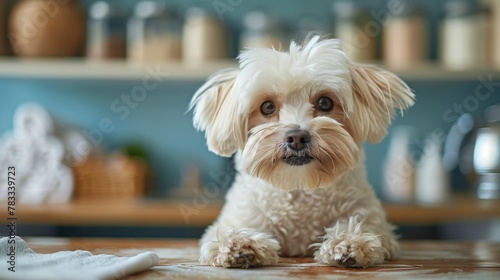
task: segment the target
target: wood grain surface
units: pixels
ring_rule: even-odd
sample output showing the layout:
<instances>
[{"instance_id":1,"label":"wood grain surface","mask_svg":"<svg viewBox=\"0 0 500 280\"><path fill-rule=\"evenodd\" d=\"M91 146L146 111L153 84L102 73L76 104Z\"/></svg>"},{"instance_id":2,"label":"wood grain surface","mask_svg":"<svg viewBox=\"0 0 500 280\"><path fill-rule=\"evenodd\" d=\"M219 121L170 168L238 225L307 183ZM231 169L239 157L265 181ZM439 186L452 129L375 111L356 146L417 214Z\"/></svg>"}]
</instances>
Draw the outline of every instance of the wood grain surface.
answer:
<instances>
[{"instance_id":1,"label":"wood grain surface","mask_svg":"<svg viewBox=\"0 0 500 280\"><path fill-rule=\"evenodd\" d=\"M329 267L314 263L313 258L282 258L277 266L248 269L229 269L200 265L198 261L197 240L175 240L171 239L159 240L117 239L72 239L50 238L26 238L27 243L38 253L48 253L66 250L87 250L95 254L101 253L122 256L130 256L146 251L152 251L158 254L161 259L160 264L149 270L126 278L127 279L269 279L420 279L500 279L500 243L475 242L409 241L402 242L402 253L399 259L389 261L381 265L362 269Z\"/></svg>"}]
</instances>

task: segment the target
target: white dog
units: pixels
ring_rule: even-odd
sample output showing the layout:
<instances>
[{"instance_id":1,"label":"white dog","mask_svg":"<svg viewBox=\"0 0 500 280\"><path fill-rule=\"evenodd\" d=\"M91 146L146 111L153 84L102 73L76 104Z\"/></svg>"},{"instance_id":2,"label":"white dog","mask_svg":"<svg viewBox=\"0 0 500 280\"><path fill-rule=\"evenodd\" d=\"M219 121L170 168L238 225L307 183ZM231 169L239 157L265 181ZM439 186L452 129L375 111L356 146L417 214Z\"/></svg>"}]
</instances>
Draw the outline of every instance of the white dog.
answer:
<instances>
[{"instance_id":1,"label":"white dog","mask_svg":"<svg viewBox=\"0 0 500 280\"><path fill-rule=\"evenodd\" d=\"M240 69L228 69L215 74L195 93L190 105L194 110L194 126L205 133L209 150L226 158L236 153L236 168L238 172L235 181L226 196L226 203L216 222L208 228L201 240L201 263L225 267L249 267L278 264L279 256L314 256L317 262L334 266L363 267L378 264L397 255L399 248L392 225L388 223L381 204L367 181L363 160L363 141L378 142L387 134L387 128L397 109L402 111L413 104L414 96L409 87L394 74L372 66L361 65L351 62L341 49L339 41L333 39L323 40L316 36L302 46L292 43L288 53L270 49L249 49L239 56Z\"/></svg>"}]
</instances>

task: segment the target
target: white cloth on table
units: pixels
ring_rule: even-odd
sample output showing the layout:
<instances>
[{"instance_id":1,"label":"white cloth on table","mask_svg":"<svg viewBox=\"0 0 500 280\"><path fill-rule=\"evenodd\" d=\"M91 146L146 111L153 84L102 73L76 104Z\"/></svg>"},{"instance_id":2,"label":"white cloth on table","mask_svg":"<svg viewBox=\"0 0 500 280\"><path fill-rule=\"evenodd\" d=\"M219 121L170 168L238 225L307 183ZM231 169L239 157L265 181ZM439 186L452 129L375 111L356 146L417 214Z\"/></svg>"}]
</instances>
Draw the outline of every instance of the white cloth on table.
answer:
<instances>
[{"instance_id":1,"label":"white cloth on table","mask_svg":"<svg viewBox=\"0 0 500 280\"><path fill-rule=\"evenodd\" d=\"M10 239L6 237L0 239L0 279L46 280L73 280L84 279L88 280L115 279L119 279L151 268L159 263L159 256L152 252L146 252L130 257L120 257L113 255L101 254L95 255L87 251L64 251L48 254L40 254L33 251L22 238L16 236L15 239ZM8 240L15 240L15 272L10 271L8 267L11 267L9 254L11 248Z\"/></svg>"}]
</instances>

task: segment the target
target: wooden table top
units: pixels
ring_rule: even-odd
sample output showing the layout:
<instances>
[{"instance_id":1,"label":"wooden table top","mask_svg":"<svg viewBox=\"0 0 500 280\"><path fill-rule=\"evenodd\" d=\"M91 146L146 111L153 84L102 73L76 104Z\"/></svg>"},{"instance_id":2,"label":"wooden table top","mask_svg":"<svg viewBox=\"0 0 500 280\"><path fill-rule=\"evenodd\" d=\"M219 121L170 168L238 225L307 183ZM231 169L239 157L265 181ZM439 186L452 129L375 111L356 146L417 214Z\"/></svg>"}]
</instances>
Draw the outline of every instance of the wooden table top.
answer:
<instances>
[{"instance_id":1,"label":"wooden table top","mask_svg":"<svg viewBox=\"0 0 500 280\"><path fill-rule=\"evenodd\" d=\"M414 241L402 241L402 255L399 259L387 262L381 265L364 269L360 268L341 268L324 266L314 263L313 258L282 258L277 266L249 269L229 269L199 265L198 260L197 240L175 240L171 239L159 240L125 239L73 239L51 238L25 238L32 249L39 253L48 253L67 250L88 250L95 254L111 254L121 256L131 256L146 251L153 251L161 257L160 264L149 270L126 278L127 279L264 279L369 279L417 279L421 278L444 279L500 279L500 243L474 242Z\"/></svg>"},{"instance_id":2,"label":"wooden table top","mask_svg":"<svg viewBox=\"0 0 500 280\"><path fill-rule=\"evenodd\" d=\"M217 218L223 205L223 201L213 201L203 205L198 201L191 199L163 201L151 201L135 199L136 200L112 200L78 201L65 204L44 205L16 205L16 213L19 223L29 224L60 225L146 226L206 226L210 224ZM384 206L389 222L401 225L430 225L453 221L480 220L500 218L500 200L482 200L472 197L453 197L447 202L436 205L430 205L426 206L413 204L400 205L394 204L385 204ZM0 211L0 219L7 219L7 211Z\"/></svg>"}]
</instances>

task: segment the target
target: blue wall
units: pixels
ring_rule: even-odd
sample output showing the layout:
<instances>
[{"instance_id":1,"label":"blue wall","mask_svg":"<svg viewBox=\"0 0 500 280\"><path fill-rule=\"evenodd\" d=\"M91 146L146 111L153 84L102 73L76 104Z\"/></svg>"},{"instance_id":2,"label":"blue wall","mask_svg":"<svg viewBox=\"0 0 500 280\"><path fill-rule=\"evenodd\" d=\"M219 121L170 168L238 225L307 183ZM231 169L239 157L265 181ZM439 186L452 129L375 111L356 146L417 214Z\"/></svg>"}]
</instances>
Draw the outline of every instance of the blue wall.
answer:
<instances>
[{"instance_id":1,"label":"blue wall","mask_svg":"<svg viewBox=\"0 0 500 280\"><path fill-rule=\"evenodd\" d=\"M0 132L12 129L12 117L16 107L23 102L32 101L38 102L47 108L55 118L65 123L80 127L96 139L95 129L99 130L99 122L104 118L110 118L116 127L115 131L111 133L103 133L102 147L108 151L112 151L124 145L132 143L139 143L147 148L154 168L157 189L158 193L164 193L167 187L178 186L182 170L191 162L195 162L205 170L209 168L213 171L223 170L226 161L218 158L207 151L202 132L198 133L192 128L191 119L191 114L185 114L190 98L200 83L170 82L163 84L149 93L146 99L135 108L130 110L128 117L123 120L111 110L111 104L116 100L120 100L122 94L130 94L131 89L141 83L137 81L77 81L25 80L0 80Z\"/></svg>"},{"instance_id":2,"label":"blue wall","mask_svg":"<svg viewBox=\"0 0 500 280\"><path fill-rule=\"evenodd\" d=\"M0 79L0 132L12 129L12 117L16 107L23 102L34 101L46 106L55 117L67 124L75 125L87 131L99 128L100 119L110 118L116 126L116 131L103 135L103 146L106 150L111 151L123 145L134 142L141 143L148 149L155 172L156 183L155 188L157 194L163 195L168 189L178 185L183 169L191 162L197 163L203 170L204 181L214 181L209 175L209 171L216 172L225 170L229 160L215 156L207 151L203 136L192 128L190 113L185 113L190 98L201 82L187 82L165 81L159 87L148 94L147 98L131 111L128 117L123 120L110 109L110 105L123 94L128 94L138 81L87 81L23 80L19 79L11 80ZM454 104L463 104L469 96L473 96L479 81L447 82L408 82L415 91L417 96L417 104L402 117L395 118L394 125L414 125L417 138L414 142L415 149L419 149L419 142L426 134L437 128L447 132L452 123L442 116L446 111L453 108ZM379 190L381 165L387 150L388 137L378 145L366 144L366 150L369 179L375 187ZM478 103L478 108L470 113L480 117L481 111L485 106L500 102L500 87L495 87L495 92L487 99Z\"/></svg>"}]
</instances>

